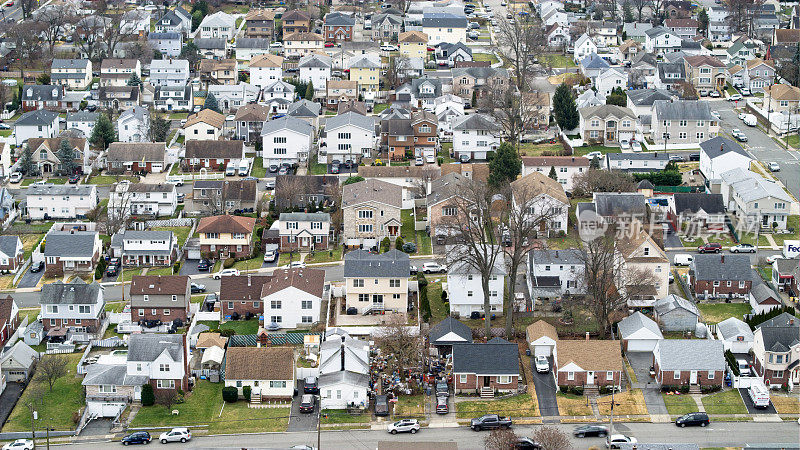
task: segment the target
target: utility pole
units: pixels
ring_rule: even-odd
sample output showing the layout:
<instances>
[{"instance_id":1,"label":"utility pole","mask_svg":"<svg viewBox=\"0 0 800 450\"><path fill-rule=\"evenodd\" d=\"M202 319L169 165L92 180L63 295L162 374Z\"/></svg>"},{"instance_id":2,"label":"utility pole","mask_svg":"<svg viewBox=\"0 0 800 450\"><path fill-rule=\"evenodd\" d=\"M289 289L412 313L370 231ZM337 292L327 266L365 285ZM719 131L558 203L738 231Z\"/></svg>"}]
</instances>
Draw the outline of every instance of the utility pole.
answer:
<instances>
[{"instance_id":1,"label":"utility pole","mask_svg":"<svg viewBox=\"0 0 800 450\"><path fill-rule=\"evenodd\" d=\"M317 430L317 450L321 449L321 406L319 413L318 411Z\"/></svg>"},{"instance_id":2,"label":"utility pole","mask_svg":"<svg viewBox=\"0 0 800 450\"><path fill-rule=\"evenodd\" d=\"M28 402L27 405L30 411L31 415L31 420L32 440L35 446L35 426L34 419L35 421L34 415L35 417L33 406L33 402Z\"/></svg>"}]
</instances>

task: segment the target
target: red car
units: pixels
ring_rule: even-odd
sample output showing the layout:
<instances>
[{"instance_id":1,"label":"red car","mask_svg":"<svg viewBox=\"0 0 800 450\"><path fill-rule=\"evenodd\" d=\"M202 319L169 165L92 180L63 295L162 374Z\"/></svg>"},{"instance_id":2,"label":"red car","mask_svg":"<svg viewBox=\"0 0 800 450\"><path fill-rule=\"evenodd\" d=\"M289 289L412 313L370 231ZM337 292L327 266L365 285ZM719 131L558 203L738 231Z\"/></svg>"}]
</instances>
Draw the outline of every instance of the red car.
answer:
<instances>
[{"instance_id":1,"label":"red car","mask_svg":"<svg viewBox=\"0 0 800 450\"><path fill-rule=\"evenodd\" d=\"M436 50L432 47L427 47L427 51L430 52L432 52Z\"/></svg>"},{"instance_id":2,"label":"red car","mask_svg":"<svg viewBox=\"0 0 800 450\"><path fill-rule=\"evenodd\" d=\"M323 46L327 48L334 47L335 44L332 42L326 42Z\"/></svg>"},{"instance_id":3,"label":"red car","mask_svg":"<svg viewBox=\"0 0 800 450\"><path fill-rule=\"evenodd\" d=\"M14 1L11 1L7 2L5 6L8 7L14 6Z\"/></svg>"},{"instance_id":4,"label":"red car","mask_svg":"<svg viewBox=\"0 0 800 450\"><path fill-rule=\"evenodd\" d=\"M713 243L709 243L699 246L698 249L697 249L699 253L720 253L722 249L722 245L720 243L716 243L712 242Z\"/></svg>"}]
</instances>

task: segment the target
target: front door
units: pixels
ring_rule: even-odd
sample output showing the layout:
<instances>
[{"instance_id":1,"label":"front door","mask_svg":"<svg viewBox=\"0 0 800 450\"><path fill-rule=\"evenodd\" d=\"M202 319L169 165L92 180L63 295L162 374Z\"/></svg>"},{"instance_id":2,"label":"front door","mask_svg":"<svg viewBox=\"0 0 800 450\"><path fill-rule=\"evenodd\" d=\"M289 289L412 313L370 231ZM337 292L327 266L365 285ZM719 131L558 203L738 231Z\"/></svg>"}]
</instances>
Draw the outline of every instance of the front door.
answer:
<instances>
[{"instance_id":1,"label":"front door","mask_svg":"<svg viewBox=\"0 0 800 450\"><path fill-rule=\"evenodd\" d=\"M697 371L694 370L690 372L690 376L689 383L692 384L697 384Z\"/></svg>"},{"instance_id":2,"label":"front door","mask_svg":"<svg viewBox=\"0 0 800 450\"><path fill-rule=\"evenodd\" d=\"M490 387L490 376L484 376L483 379L483 387Z\"/></svg>"},{"instance_id":3,"label":"front door","mask_svg":"<svg viewBox=\"0 0 800 450\"><path fill-rule=\"evenodd\" d=\"M792 383L796 385L799 384L800 384L800 369L797 369L797 368L792 371L792 377L791 375Z\"/></svg>"},{"instance_id":4,"label":"front door","mask_svg":"<svg viewBox=\"0 0 800 450\"><path fill-rule=\"evenodd\" d=\"M762 218L762 227L769 227L769 217L768 215L764 215Z\"/></svg>"},{"instance_id":5,"label":"front door","mask_svg":"<svg viewBox=\"0 0 800 450\"><path fill-rule=\"evenodd\" d=\"M375 294L372 296L373 302L373 306L382 308L383 306L383 295L379 294Z\"/></svg>"},{"instance_id":6,"label":"front door","mask_svg":"<svg viewBox=\"0 0 800 450\"><path fill-rule=\"evenodd\" d=\"M587 371L586 380L586 384L589 385L594 385L594 372L592 371Z\"/></svg>"}]
</instances>

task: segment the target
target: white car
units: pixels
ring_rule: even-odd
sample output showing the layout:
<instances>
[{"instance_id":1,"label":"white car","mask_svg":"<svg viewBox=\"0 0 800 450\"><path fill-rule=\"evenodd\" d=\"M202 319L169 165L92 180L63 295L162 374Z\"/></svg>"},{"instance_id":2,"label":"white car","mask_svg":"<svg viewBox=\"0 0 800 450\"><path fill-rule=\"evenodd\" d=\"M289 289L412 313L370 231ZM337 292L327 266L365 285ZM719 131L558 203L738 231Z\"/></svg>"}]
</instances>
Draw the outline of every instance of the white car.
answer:
<instances>
[{"instance_id":1,"label":"white car","mask_svg":"<svg viewBox=\"0 0 800 450\"><path fill-rule=\"evenodd\" d=\"M427 163L432 164L436 163L436 159L435 155L432 155L430 154L425 157Z\"/></svg>"},{"instance_id":2,"label":"white car","mask_svg":"<svg viewBox=\"0 0 800 450\"><path fill-rule=\"evenodd\" d=\"M613 449L616 448L620 448L619 444L627 443L634 444L638 442L636 438L619 434L615 434L608 437L606 442L606 446Z\"/></svg>"},{"instance_id":3,"label":"white car","mask_svg":"<svg viewBox=\"0 0 800 450\"><path fill-rule=\"evenodd\" d=\"M538 373L545 373L549 372L550 368L549 361L545 356L540 355L535 357L535 368Z\"/></svg>"},{"instance_id":4,"label":"white car","mask_svg":"<svg viewBox=\"0 0 800 450\"><path fill-rule=\"evenodd\" d=\"M10 177L9 181L12 183L18 183L22 180L23 176L21 172L13 172Z\"/></svg>"},{"instance_id":5,"label":"white car","mask_svg":"<svg viewBox=\"0 0 800 450\"><path fill-rule=\"evenodd\" d=\"M627 139L623 139L619 141L620 147L622 149L627 149L630 147L630 143Z\"/></svg>"},{"instance_id":6,"label":"white car","mask_svg":"<svg viewBox=\"0 0 800 450\"><path fill-rule=\"evenodd\" d=\"M385 45L381 45L380 49L383 51L391 52L394 51L398 51L398 47L390 44L383 44Z\"/></svg>"},{"instance_id":7,"label":"white car","mask_svg":"<svg viewBox=\"0 0 800 450\"><path fill-rule=\"evenodd\" d=\"M392 423L387 426L387 431L392 434L396 434L400 432L409 432L413 434L420 430L420 425L417 419L403 419L396 422Z\"/></svg>"},{"instance_id":8,"label":"white car","mask_svg":"<svg viewBox=\"0 0 800 450\"><path fill-rule=\"evenodd\" d=\"M728 101L741 101L743 97L739 94L733 94L735 95L731 95L728 99Z\"/></svg>"},{"instance_id":9,"label":"white car","mask_svg":"<svg viewBox=\"0 0 800 450\"><path fill-rule=\"evenodd\" d=\"M756 249L753 245L749 244L740 244L733 246L730 248L730 252L733 253L755 253Z\"/></svg>"},{"instance_id":10,"label":"white car","mask_svg":"<svg viewBox=\"0 0 800 450\"><path fill-rule=\"evenodd\" d=\"M186 428L174 428L168 432L162 433L159 437L159 441L163 444L170 442L179 442L184 443L191 439L191 432Z\"/></svg>"},{"instance_id":11,"label":"white car","mask_svg":"<svg viewBox=\"0 0 800 450\"><path fill-rule=\"evenodd\" d=\"M281 48L283 47L283 43L281 42L274 42L270 44L271 49L272 48Z\"/></svg>"},{"instance_id":12,"label":"white car","mask_svg":"<svg viewBox=\"0 0 800 450\"><path fill-rule=\"evenodd\" d=\"M304 268L306 267L305 263L298 261L296 261L289 264L281 266L282 269L299 268Z\"/></svg>"},{"instance_id":13,"label":"white car","mask_svg":"<svg viewBox=\"0 0 800 450\"><path fill-rule=\"evenodd\" d=\"M276 250L267 250L264 255L263 260L265 262L270 263L268 262L273 262L277 260L278 254Z\"/></svg>"},{"instance_id":14,"label":"white car","mask_svg":"<svg viewBox=\"0 0 800 450\"><path fill-rule=\"evenodd\" d=\"M13 442L8 443L3 446L1 450L30 450L34 449L35 445L33 440L22 439L18 439Z\"/></svg>"},{"instance_id":15,"label":"white car","mask_svg":"<svg viewBox=\"0 0 800 450\"><path fill-rule=\"evenodd\" d=\"M422 269L423 273L427 274L430 273L444 273L447 271L447 267L434 262L427 262L423 264Z\"/></svg>"},{"instance_id":16,"label":"white car","mask_svg":"<svg viewBox=\"0 0 800 450\"><path fill-rule=\"evenodd\" d=\"M585 155L586 158L590 160L596 158L602 158L603 155L602 152L598 151L594 151Z\"/></svg>"},{"instance_id":17,"label":"white car","mask_svg":"<svg viewBox=\"0 0 800 450\"><path fill-rule=\"evenodd\" d=\"M782 259L782 256L780 255L772 255L765 258L766 263L771 264L772 264L778 259Z\"/></svg>"},{"instance_id":18,"label":"white car","mask_svg":"<svg viewBox=\"0 0 800 450\"><path fill-rule=\"evenodd\" d=\"M769 162L768 164L767 162L768 169L772 172L778 172L780 171L780 167L778 163L774 162Z\"/></svg>"},{"instance_id":19,"label":"white car","mask_svg":"<svg viewBox=\"0 0 800 450\"><path fill-rule=\"evenodd\" d=\"M220 277L227 276L239 276L240 273L238 269L228 268L230 269L224 269L217 273L213 275L213 278L218 280L222 278Z\"/></svg>"},{"instance_id":20,"label":"white car","mask_svg":"<svg viewBox=\"0 0 800 450\"><path fill-rule=\"evenodd\" d=\"M633 152L640 152L642 151L642 147L641 143L637 141L633 141L631 144L631 148Z\"/></svg>"},{"instance_id":21,"label":"white car","mask_svg":"<svg viewBox=\"0 0 800 450\"><path fill-rule=\"evenodd\" d=\"M747 115L746 113L742 112L743 113L739 113L737 117L741 120L745 120L744 119Z\"/></svg>"}]
</instances>

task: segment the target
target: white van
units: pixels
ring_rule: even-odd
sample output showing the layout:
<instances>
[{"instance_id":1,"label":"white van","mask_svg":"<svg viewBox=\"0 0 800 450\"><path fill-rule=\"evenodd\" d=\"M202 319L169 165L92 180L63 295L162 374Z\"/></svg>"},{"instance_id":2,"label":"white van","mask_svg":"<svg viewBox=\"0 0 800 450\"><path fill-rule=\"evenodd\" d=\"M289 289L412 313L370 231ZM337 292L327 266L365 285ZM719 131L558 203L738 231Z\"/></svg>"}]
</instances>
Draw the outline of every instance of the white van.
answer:
<instances>
[{"instance_id":1,"label":"white van","mask_svg":"<svg viewBox=\"0 0 800 450\"><path fill-rule=\"evenodd\" d=\"M755 408L768 408L770 401L770 396L769 391L766 387L761 380L753 380L748 391L750 397L753 402Z\"/></svg>"},{"instance_id":2,"label":"white van","mask_svg":"<svg viewBox=\"0 0 800 450\"><path fill-rule=\"evenodd\" d=\"M226 176L235 176L237 172L237 166L235 162L234 161L230 161L227 165L225 173Z\"/></svg>"},{"instance_id":3,"label":"white van","mask_svg":"<svg viewBox=\"0 0 800 450\"><path fill-rule=\"evenodd\" d=\"M674 257L674 265L677 266L688 266L693 260L693 256L690 254L686 254L680 253L682 254L676 254Z\"/></svg>"},{"instance_id":4,"label":"white van","mask_svg":"<svg viewBox=\"0 0 800 450\"><path fill-rule=\"evenodd\" d=\"M238 175L241 176L247 176L249 171L249 163L247 159L242 159L239 164L238 169Z\"/></svg>"},{"instance_id":5,"label":"white van","mask_svg":"<svg viewBox=\"0 0 800 450\"><path fill-rule=\"evenodd\" d=\"M745 114L742 120L745 124L749 126L753 127L757 125L757 119L754 115L750 114Z\"/></svg>"}]
</instances>

